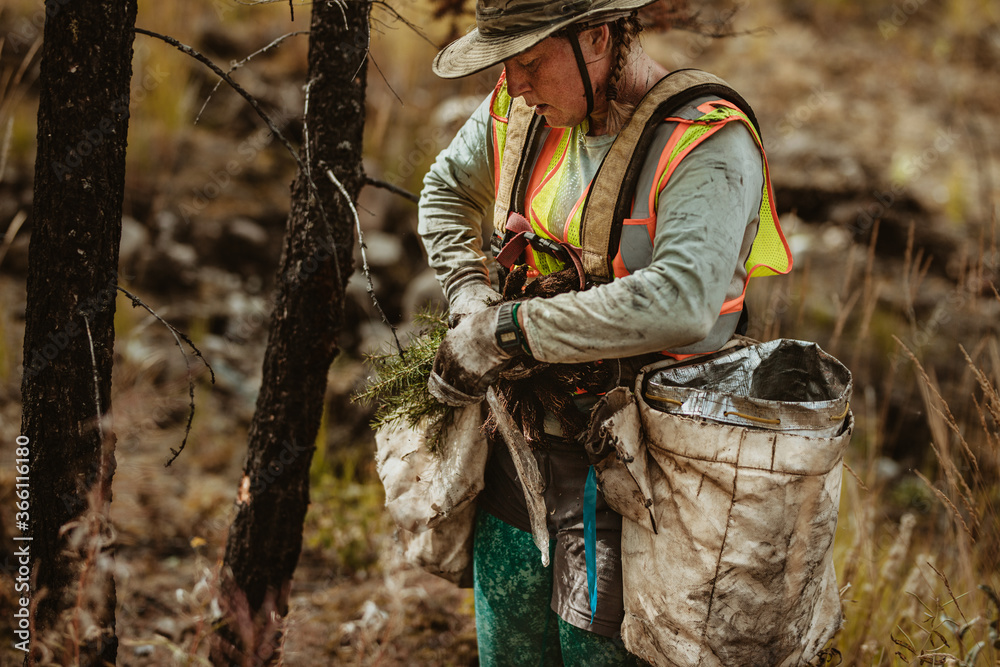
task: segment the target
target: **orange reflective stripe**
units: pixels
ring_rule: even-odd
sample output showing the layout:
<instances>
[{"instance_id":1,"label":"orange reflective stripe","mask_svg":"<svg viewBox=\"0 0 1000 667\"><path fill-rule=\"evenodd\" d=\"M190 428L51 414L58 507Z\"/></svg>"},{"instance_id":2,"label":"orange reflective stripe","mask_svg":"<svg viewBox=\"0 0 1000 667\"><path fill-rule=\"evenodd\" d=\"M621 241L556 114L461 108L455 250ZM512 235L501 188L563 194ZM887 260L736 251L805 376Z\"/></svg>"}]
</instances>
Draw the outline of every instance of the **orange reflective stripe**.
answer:
<instances>
[{"instance_id":1,"label":"orange reflective stripe","mask_svg":"<svg viewBox=\"0 0 1000 667\"><path fill-rule=\"evenodd\" d=\"M539 218L534 209L534 201L539 192L545 187L558 172L566 157L566 151L562 152L556 160L556 153L563 142L564 136L568 130L564 129L557 130L553 129L547 138L537 159L529 181L528 193L526 198L525 207L529 213L528 217L535 231L553 240L558 240L557 236L550 231L543 221Z\"/></svg>"},{"instance_id":2,"label":"orange reflective stripe","mask_svg":"<svg viewBox=\"0 0 1000 667\"><path fill-rule=\"evenodd\" d=\"M672 358L676 360L681 361L692 358L714 353L715 351L704 352L685 354L681 354L671 353L667 351L663 351L660 353L664 356Z\"/></svg>"},{"instance_id":3,"label":"orange reflective stripe","mask_svg":"<svg viewBox=\"0 0 1000 667\"><path fill-rule=\"evenodd\" d=\"M693 142L670 160L671 156L667 154L669 165L664 173L660 175L654 189L657 196L662 192L673 173L686 156L704 141L713 135L730 122L741 120L736 115L728 118L716 121L710 124L703 135ZM693 126L701 123L680 119L666 119L684 124L677 128L686 130ZM651 192L651 202L653 196Z\"/></svg>"},{"instance_id":4,"label":"orange reflective stripe","mask_svg":"<svg viewBox=\"0 0 1000 667\"><path fill-rule=\"evenodd\" d=\"M497 195L496 190L499 186L500 179L501 163L500 136L496 126L498 122L494 121L493 126L493 144L494 166L494 180L495 196Z\"/></svg>"},{"instance_id":5,"label":"orange reflective stripe","mask_svg":"<svg viewBox=\"0 0 1000 667\"><path fill-rule=\"evenodd\" d=\"M493 120L492 125L494 168L494 187L496 196L496 190L499 186L503 150L505 141L506 127L501 137L501 123L505 126L508 122L507 116L498 114L496 107L503 102L498 99L502 94L506 96L505 81L505 69L501 74L493 92L490 104L490 115ZM509 113L510 105L506 104L505 113Z\"/></svg>"},{"instance_id":6,"label":"orange reflective stripe","mask_svg":"<svg viewBox=\"0 0 1000 667\"><path fill-rule=\"evenodd\" d=\"M653 180L654 188L650 188L648 210L652 215L656 210L656 201L660 188L655 187L659 180L662 172L666 170L670 157L679 141L686 131L688 127L681 121L675 128L671 134L659 158ZM676 119L680 121L683 119Z\"/></svg>"},{"instance_id":7,"label":"orange reflective stripe","mask_svg":"<svg viewBox=\"0 0 1000 667\"><path fill-rule=\"evenodd\" d=\"M704 103L695 108L703 114L708 114L715 110L716 106L721 102L726 102L720 99L721 100L715 100ZM725 105L735 109L738 107L727 104Z\"/></svg>"},{"instance_id":8,"label":"orange reflective stripe","mask_svg":"<svg viewBox=\"0 0 1000 667\"><path fill-rule=\"evenodd\" d=\"M640 226L644 227L650 241L650 247L652 247L657 222L655 214L643 219L627 219L623 221L622 230L623 238L627 228L635 226ZM612 261L612 266L614 274L616 278L622 277L632 274L626 265L620 243L618 251Z\"/></svg>"},{"instance_id":9,"label":"orange reflective stripe","mask_svg":"<svg viewBox=\"0 0 1000 667\"><path fill-rule=\"evenodd\" d=\"M506 73L504 69L501 73L492 95L490 110L490 114L493 119L500 122L506 123L508 119L505 115L501 115L497 113L494 107L498 97L502 94L509 98L506 92L505 84Z\"/></svg>"},{"instance_id":10,"label":"orange reflective stripe","mask_svg":"<svg viewBox=\"0 0 1000 667\"><path fill-rule=\"evenodd\" d=\"M720 311L720 315L726 315L741 311L743 308L748 280L745 280L743 284L743 291L739 296L724 302Z\"/></svg>"},{"instance_id":11,"label":"orange reflective stripe","mask_svg":"<svg viewBox=\"0 0 1000 667\"><path fill-rule=\"evenodd\" d=\"M591 187L592 181L587 184L581 196L577 201L566 220L562 234L562 241L566 243L570 243L569 238L570 230L572 225L576 219L578 213L586 200L586 199Z\"/></svg>"},{"instance_id":12,"label":"orange reflective stripe","mask_svg":"<svg viewBox=\"0 0 1000 667\"><path fill-rule=\"evenodd\" d=\"M704 103L696 108L703 113L710 113L719 107L725 107L737 111L742 115L744 113L739 108L739 107L724 99L717 99Z\"/></svg>"}]
</instances>

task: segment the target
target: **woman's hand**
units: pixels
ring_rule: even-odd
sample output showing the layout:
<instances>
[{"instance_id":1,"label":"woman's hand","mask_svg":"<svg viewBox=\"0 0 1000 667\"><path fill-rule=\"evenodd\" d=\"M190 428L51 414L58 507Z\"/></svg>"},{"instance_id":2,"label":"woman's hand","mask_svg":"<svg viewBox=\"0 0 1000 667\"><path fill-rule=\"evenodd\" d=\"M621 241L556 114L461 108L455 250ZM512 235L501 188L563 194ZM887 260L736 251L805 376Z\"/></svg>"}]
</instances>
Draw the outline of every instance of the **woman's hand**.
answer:
<instances>
[{"instance_id":1,"label":"woman's hand","mask_svg":"<svg viewBox=\"0 0 1000 667\"><path fill-rule=\"evenodd\" d=\"M453 297L449 305L449 313L448 322L451 327L455 327L463 318L486 309L492 305L498 304L502 299L501 295L485 282L475 281L461 288Z\"/></svg>"},{"instance_id":2,"label":"woman's hand","mask_svg":"<svg viewBox=\"0 0 1000 667\"><path fill-rule=\"evenodd\" d=\"M498 324L501 319L501 311L509 319L512 303L506 303L499 306L491 306L462 318L458 325L448 332L437 351L428 383L429 392L442 403L455 406L463 406L482 400L488 387L495 382L501 371L517 356L524 353L520 344L501 347L498 337ZM509 334L512 330L507 327L501 327L500 334Z\"/></svg>"}]
</instances>

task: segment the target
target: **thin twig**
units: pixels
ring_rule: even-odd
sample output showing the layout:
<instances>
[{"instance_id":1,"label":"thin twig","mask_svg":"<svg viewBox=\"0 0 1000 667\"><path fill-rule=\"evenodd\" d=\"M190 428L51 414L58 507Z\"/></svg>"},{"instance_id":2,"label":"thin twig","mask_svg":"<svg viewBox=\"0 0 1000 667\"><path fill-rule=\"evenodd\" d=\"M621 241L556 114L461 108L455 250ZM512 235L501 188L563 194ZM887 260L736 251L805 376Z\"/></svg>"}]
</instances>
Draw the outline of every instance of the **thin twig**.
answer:
<instances>
[{"instance_id":1,"label":"thin twig","mask_svg":"<svg viewBox=\"0 0 1000 667\"><path fill-rule=\"evenodd\" d=\"M856 472L844 461L843 464L848 471L855 479L860 486L863 491L869 491L869 489L860 478Z\"/></svg>"},{"instance_id":2,"label":"thin twig","mask_svg":"<svg viewBox=\"0 0 1000 667\"><path fill-rule=\"evenodd\" d=\"M914 470L915 475L925 483L928 488L946 507L950 509L951 513L956 520L958 525L967 533L970 538L974 541L975 539L970 529L958 509L947 495L942 491L936 487L922 474L918 470Z\"/></svg>"},{"instance_id":3,"label":"thin twig","mask_svg":"<svg viewBox=\"0 0 1000 667\"><path fill-rule=\"evenodd\" d=\"M14 122L14 118L10 117L4 129L3 138L0 142L0 182L2 182L4 173L6 172L6 166L10 149Z\"/></svg>"},{"instance_id":4,"label":"thin twig","mask_svg":"<svg viewBox=\"0 0 1000 667\"><path fill-rule=\"evenodd\" d=\"M311 168L311 162L308 126L310 93L313 79L309 79L304 89L303 126L303 149L305 156L305 166L306 170L305 175L308 181L312 183Z\"/></svg>"},{"instance_id":5,"label":"thin twig","mask_svg":"<svg viewBox=\"0 0 1000 667\"><path fill-rule=\"evenodd\" d=\"M281 36L262 48L252 53L244 59L237 62L233 63L226 73L230 74L234 71L244 66L253 58L277 46L287 38L300 35L309 34L309 31L294 31ZM193 122L197 124L208 103L223 81L221 78L215 85L206 97Z\"/></svg>"},{"instance_id":6,"label":"thin twig","mask_svg":"<svg viewBox=\"0 0 1000 667\"><path fill-rule=\"evenodd\" d=\"M135 27L134 32L159 39L201 62L211 69L245 99L284 145L292 156L301 171L305 171L301 158L290 142L263 109L258 101L237 83L225 72L212 61L201 53L171 37L141 28Z\"/></svg>"},{"instance_id":7,"label":"thin twig","mask_svg":"<svg viewBox=\"0 0 1000 667\"><path fill-rule=\"evenodd\" d=\"M305 87L303 116L302 120L303 128L303 150L305 157L305 168L302 173L311 191L315 196L309 198L315 203L322 219L326 225L326 229L328 233L335 273L336 284L342 284L343 280L339 262L337 244L323 204L318 192L318 188L311 175L311 160L308 119L309 115L308 111L312 84L315 79L310 79Z\"/></svg>"},{"instance_id":8,"label":"thin twig","mask_svg":"<svg viewBox=\"0 0 1000 667\"><path fill-rule=\"evenodd\" d=\"M27 214L23 210L17 212L8 227L0 244L0 264L2 262L13 242L16 235L27 218Z\"/></svg>"},{"instance_id":9,"label":"thin twig","mask_svg":"<svg viewBox=\"0 0 1000 667\"><path fill-rule=\"evenodd\" d=\"M365 244L359 216L351 198L342 184L336 177L331 169L327 169L326 173L330 181L338 188L353 214L356 224L359 247L362 259L363 270L367 281L367 291L380 315L384 323L390 327L399 355L403 359L403 347L398 338L396 327L390 324L388 319L381 306L377 300L375 294L369 266L367 261Z\"/></svg>"},{"instance_id":10,"label":"thin twig","mask_svg":"<svg viewBox=\"0 0 1000 667\"><path fill-rule=\"evenodd\" d=\"M364 184L380 188L385 189L414 203L419 203L419 196L405 189L387 182L372 178L366 175L365 178Z\"/></svg>"},{"instance_id":11,"label":"thin twig","mask_svg":"<svg viewBox=\"0 0 1000 667\"><path fill-rule=\"evenodd\" d=\"M349 30L349 25L346 10L345 0L331 0L341 11L344 21L344 26L345 30Z\"/></svg>"},{"instance_id":12,"label":"thin twig","mask_svg":"<svg viewBox=\"0 0 1000 667\"><path fill-rule=\"evenodd\" d=\"M398 11L383 0L373 0L372 7L376 6L381 7L394 16L398 20L413 31L417 35L429 44L437 48L437 44L421 31L419 27L402 16Z\"/></svg>"},{"instance_id":13,"label":"thin twig","mask_svg":"<svg viewBox=\"0 0 1000 667\"><path fill-rule=\"evenodd\" d=\"M246 100L283 144L296 163L300 173L304 175L311 194L316 203L317 208L330 236L334 266L338 283L342 283L342 275L335 241L331 226L322 203L317 186L310 176L308 167L289 141L281 132L274 122L262 108L257 100L232 79L228 74L224 72L213 62L201 53L171 37L140 28L134 28L135 32L159 39L171 45L209 67Z\"/></svg>"},{"instance_id":14,"label":"thin twig","mask_svg":"<svg viewBox=\"0 0 1000 667\"><path fill-rule=\"evenodd\" d=\"M968 620L961 608L955 595L948 579L941 571L936 568L934 564L928 561L927 564L943 581L955 605L962 617L964 622L968 624Z\"/></svg>"},{"instance_id":15,"label":"thin twig","mask_svg":"<svg viewBox=\"0 0 1000 667\"><path fill-rule=\"evenodd\" d=\"M389 89L399 102L402 106L404 104L401 98L396 92L388 81L381 69L378 65L374 58L370 58L371 61Z\"/></svg>"},{"instance_id":16,"label":"thin twig","mask_svg":"<svg viewBox=\"0 0 1000 667\"><path fill-rule=\"evenodd\" d=\"M90 327L89 320L85 314L81 313L83 318L87 335L92 365L95 394L95 400L98 432L99 438L103 448L105 437L103 429L103 413L100 396L100 379L97 367L96 355ZM103 478L98 482L103 484Z\"/></svg>"},{"instance_id":17,"label":"thin twig","mask_svg":"<svg viewBox=\"0 0 1000 667\"><path fill-rule=\"evenodd\" d=\"M214 371L209 363L188 336L166 321L136 296L121 286L116 286L118 290L125 294L132 302L133 307L142 307L167 328L171 333L184 358L187 371L189 395L189 413L182 442L178 449L170 448L172 456L166 463L164 467L169 467L179 456L185 447L189 437L195 412L195 386L190 362L182 344L182 340L192 349L194 353L205 365L209 370L212 384L216 383Z\"/></svg>"}]
</instances>

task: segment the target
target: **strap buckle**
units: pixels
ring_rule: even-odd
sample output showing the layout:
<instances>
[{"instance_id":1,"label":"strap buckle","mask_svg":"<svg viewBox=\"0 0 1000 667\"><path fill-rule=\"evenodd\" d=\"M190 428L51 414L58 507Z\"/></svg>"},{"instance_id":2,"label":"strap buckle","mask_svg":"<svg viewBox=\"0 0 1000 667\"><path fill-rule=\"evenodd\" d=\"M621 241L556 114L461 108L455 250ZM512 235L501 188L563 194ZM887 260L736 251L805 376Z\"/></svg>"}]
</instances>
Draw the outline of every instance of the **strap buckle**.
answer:
<instances>
[{"instance_id":1,"label":"strap buckle","mask_svg":"<svg viewBox=\"0 0 1000 667\"><path fill-rule=\"evenodd\" d=\"M532 232L527 232L523 235L525 239L535 251L543 252L564 263L569 263L570 259L569 254L563 246L556 242L538 235Z\"/></svg>"}]
</instances>

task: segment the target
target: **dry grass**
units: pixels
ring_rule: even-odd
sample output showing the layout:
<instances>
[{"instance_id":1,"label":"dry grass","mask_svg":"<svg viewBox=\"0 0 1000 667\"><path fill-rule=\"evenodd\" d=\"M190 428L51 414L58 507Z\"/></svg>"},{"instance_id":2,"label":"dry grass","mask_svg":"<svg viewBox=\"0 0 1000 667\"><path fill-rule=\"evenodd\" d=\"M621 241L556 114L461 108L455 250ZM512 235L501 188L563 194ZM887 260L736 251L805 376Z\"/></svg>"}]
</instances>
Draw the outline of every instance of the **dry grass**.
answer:
<instances>
[{"instance_id":1,"label":"dry grass","mask_svg":"<svg viewBox=\"0 0 1000 667\"><path fill-rule=\"evenodd\" d=\"M879 479L873 467L865 484L846 477L835 557L843 593L846 624L833 643L848 665L932 664L993 665L1000 656L1000 605L996 591L1000 590L1000 521L998 517L1000 458L998 435L996 379L990 382L969 358L969 367L983 381L981 395L968 397L979 407L980 423L959 424L923 367L913 358L935 442L933 459L912 473L923 486L909 487L910 497L902 499L907 509L895 525L890 516L900 507L900 481L893 485Z\"/></svg>"},{"instance_id":2,"label":"dry grass","mask_svg":"<svg viewBox=\"0 0 1000 667\"><path fill-rule=\"evenodd\" d=\"M814 338L850 362L855 378L854 410L858 427L846 460L853 474L845 477L835 553L846 621L826 654L830 664L871 665L994 665L1000 658L1000 425L1000 342L990 323L976 317L1000 304L993 281L1000 277L995 244L981 240L951 287L929 284L927 259L914 249L912 226L900 272L888 275L875 258L876 226L866 258L855 255L834 268L841 274L828 336L817 333ZM891 413L906 410L914 439L896 445L895 455L909 469L902 469L883 448L895 437L898 420ZM798 288L788 293L779 318L786 326L805 306L799 299L820 298L814 290ZM928 315L928 292L941 295ZM955 331L956 321L972 327ZM768 309L780 303L772 297ZM946 383L936 378L944 371Z\"/></svg>"}]
</instances>

